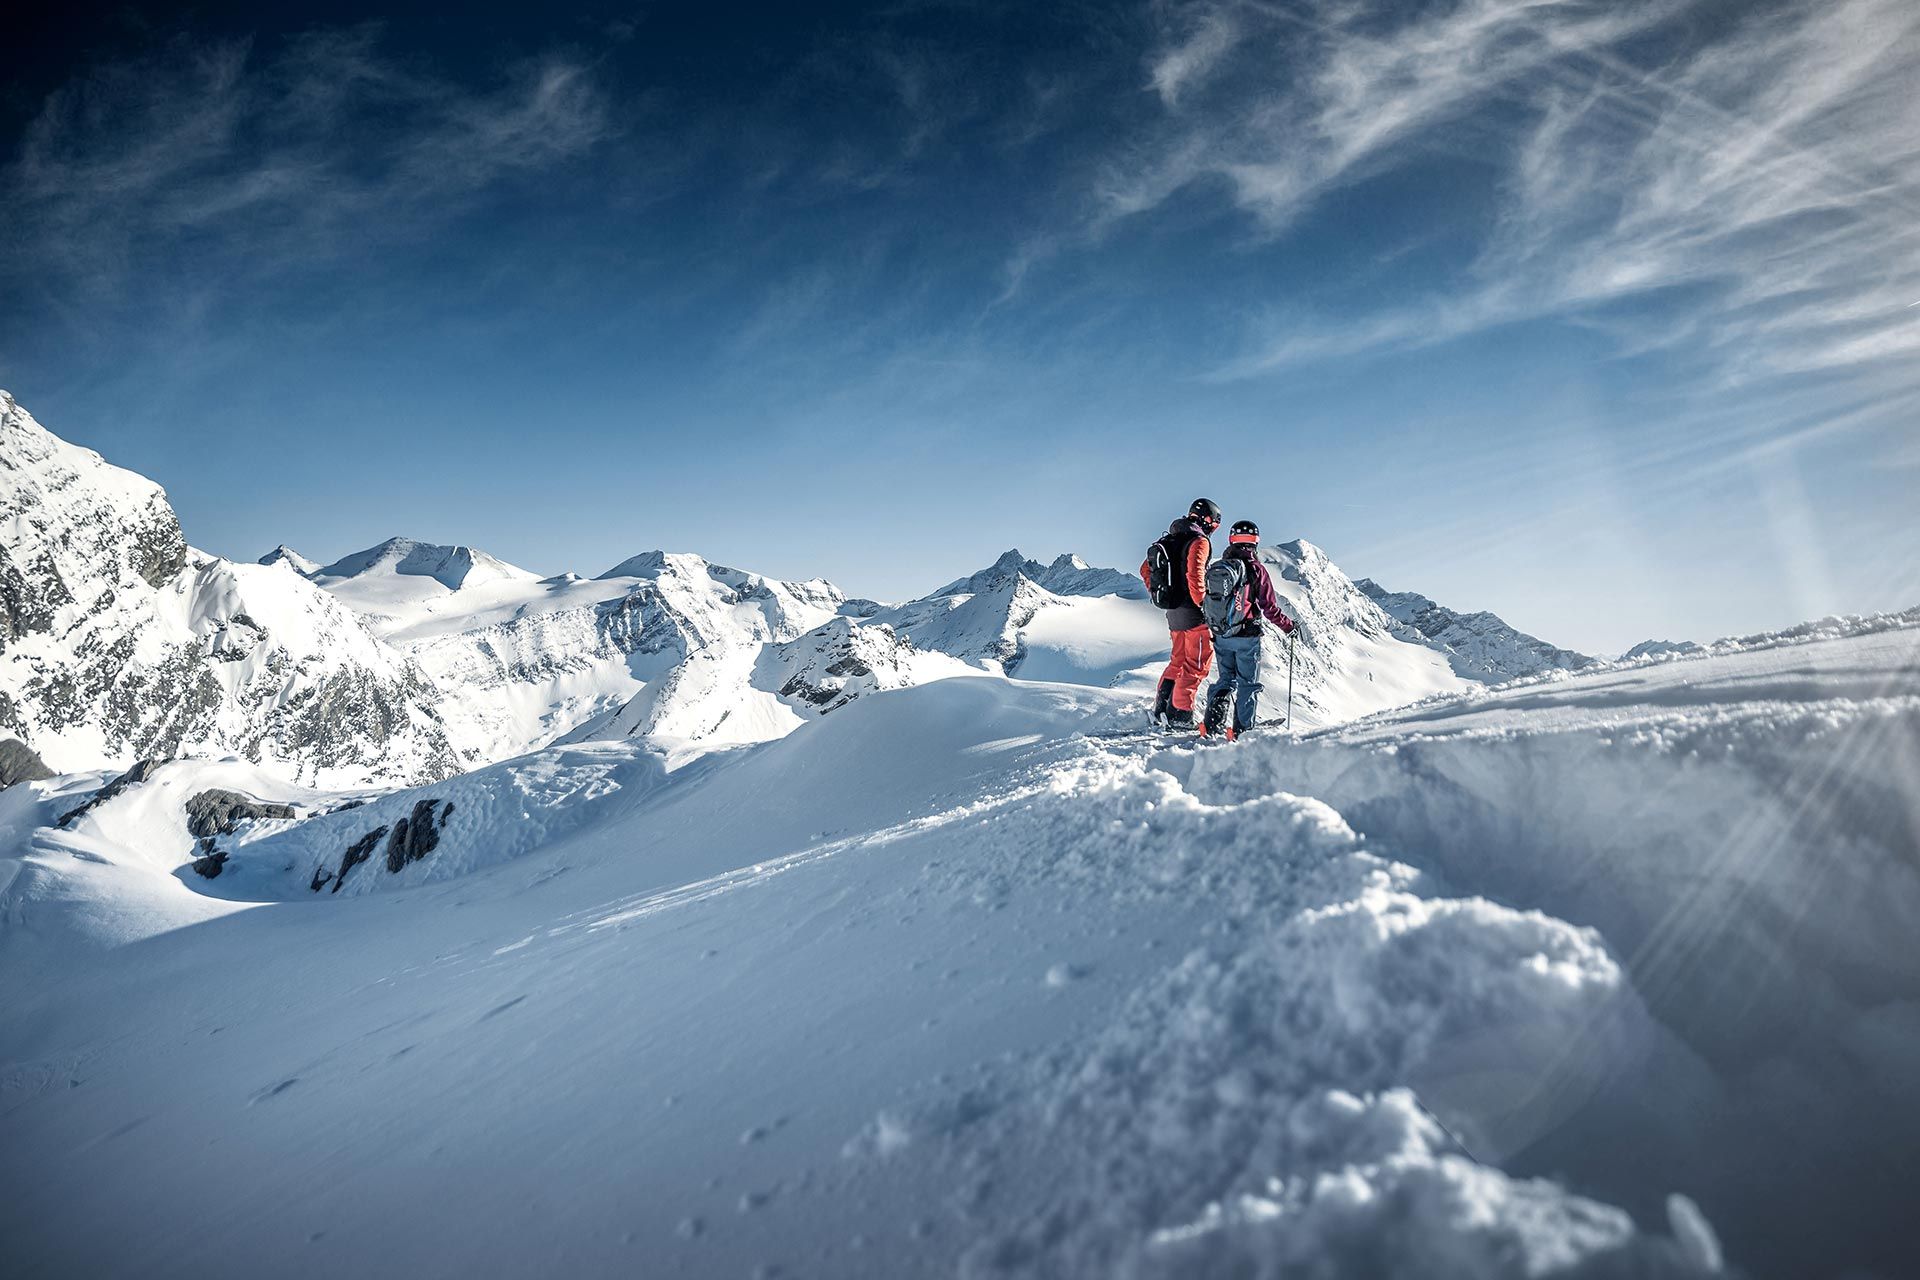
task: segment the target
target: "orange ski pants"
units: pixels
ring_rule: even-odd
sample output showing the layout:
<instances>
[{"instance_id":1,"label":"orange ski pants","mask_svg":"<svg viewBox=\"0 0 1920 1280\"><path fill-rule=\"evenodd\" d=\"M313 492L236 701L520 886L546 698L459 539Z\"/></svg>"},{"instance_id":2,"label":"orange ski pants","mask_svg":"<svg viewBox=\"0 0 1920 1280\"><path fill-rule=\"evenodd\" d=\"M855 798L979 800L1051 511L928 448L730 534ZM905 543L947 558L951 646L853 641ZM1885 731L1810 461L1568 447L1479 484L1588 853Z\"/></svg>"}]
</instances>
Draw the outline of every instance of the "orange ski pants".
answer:
<instances>
[{"instance_id":1,"label":"orange ski pants","mask_svg":"<svg viewBox=\"0 0 1920 1280\"><path fill-rule=\"evenodd\" d=\"M1213 654L1213 644L1209 627L1201 626L1171 632L1172 656L1162 675L1162 679L1175 681L1170 705L1176 710L1191 711L1194 707L1197 690L1208 674Z\"/></svg>"}]
</instances>

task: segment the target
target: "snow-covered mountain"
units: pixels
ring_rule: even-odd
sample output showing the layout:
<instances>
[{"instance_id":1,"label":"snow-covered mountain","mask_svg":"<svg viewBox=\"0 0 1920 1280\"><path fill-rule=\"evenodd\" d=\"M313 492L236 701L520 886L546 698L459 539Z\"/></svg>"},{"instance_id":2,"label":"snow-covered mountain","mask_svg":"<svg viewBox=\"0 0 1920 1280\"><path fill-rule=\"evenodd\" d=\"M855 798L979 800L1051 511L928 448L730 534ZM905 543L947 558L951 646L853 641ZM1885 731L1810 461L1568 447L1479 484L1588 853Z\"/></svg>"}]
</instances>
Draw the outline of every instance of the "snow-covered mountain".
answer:
<instances>
[{"instance_id":1,"label":"snow-covered mountain","mask_svg":"<svg viewBox=\"0 0 1920 1280\"><path fill-rule=\"evenodd\" d=\"M238 564L190 551L161 488L45 431L13 398L0 391L0 731L16 736L58 770L187 753L234 753L312 780L398 783L444 777L460 766L440 724L437 689L420 669L379 642L360 619L331 595L284 568Z\"/></svg>"},{"instance_id":2,"label":"snow-covered mountain","mask_svg":"<svg viewBox=\"0 0 1920 1280\"><path fill-rule=\"evenodd\" d=\"M309 573L312 578L389 633L414 627L440 613L446 600L464 590L496 594L539 581L539 576L469 547L426 544L397 536Z\"/></svg>"},{"instance_id":3,"label":"snow-covered mountain","mask_svg":"<svg viewBox=\"0 0 1920 1280\"><path fill-rule=\"evenodd\" d=\"M805 720L801 707L817 705L791 694L783 698L762 660L769 647L788 644L837 617L845 596L826 581L786 582L711 563L692 554L649 552L623 562L596 581L617 585L661 640L670 664L623 705L574 729L562 741L631 737L722 743L757 742L785 735Z\"/></svg>"},{"instance_id":4,"label":"snow-covered mountain","mask_svg":"<svg viewBox=\"0 0 1920 1280\"><path fill-rule=\"evenodd\" d=\"M285 566L301 576L310 578L320 571L321 567L318 563L306 557L284 544L280 544L271 552L259 558L258 564L272 566Z\"/></svg>"},{"instance_id":5,"label":"snow-covered mountain","mask_svg":"<svg viewBox=\"0 0 1920 1280\"><path fill-rule=\"evenodd\" d=\"M37 568L54 547L70 559L62 579L115 585L107 625L120 649L99 640L19 649L1 689L0 724L64 769L195 750L225 750L336 780L344 767L416 779L515 756L551 743L638 736L690 749L767 740L870 694L970 672L1117 689L1146 700L1167 657L1165 624L1133 572L1091 566L1069 553L1046 563L1010 550L990 565L905 604L849 600L827 581L785 582L679 553L643 552L596 577L542 577L475 548L392 538L323 566L284 545L249 566L189 554L158 486L63 444L10 406L11 455L70 458L60 479L39 484L71 508L56 534L25 532L7 545L6 629L50 628L51 579ZM1463 620L1425 602L1419 619L1448 618L1432 634L1383 610L1309 542L1262 549L1288 608L1302 620L1292 668L1294 725L1315 728L1511 673L1523 654L1558 653L1482 614ZM1287 647L1276 640L1268 649L1264 718L1286 714ZM314 722L323 705L339 730ZM93 711L61 710L75 696Z\"/></svg>"},{"instance_id":6,"label":"snow-covered mountain","mask_svg":"<svg viewBox=\"0 0 1920 1280\"><path fill-rule=\"evenodd\" d=\"M1636 644L1622 655L1622 661L1637 661L1641 659L1691 656L1705 651L1702 645L1692 641L1650 640Z\"/></svg>"},{"instance_id":7,"label":"snow-covered mountain","mask_svg":"<svg viewBox=\"0 0 1920 1280\"><path fill-rule=\"evenodd\" d=\"M1459 613L1415 592L1389 592L1369 578L1355 584L1399 625L1399 633L1417 642L1426 643L1447 655L1457 673L1467 679L1493 684L1554 670L1578 671L1598 665L1599 659L1555 646L1516 629L1491 612Z\"/></svg>"},{"instance_id":8,"label":"snow-covered mountain","mask_svg":"<svg viewBox=\"0 0 1920 1280\"><path fill-rule=\"evenodd\" d=\"M1076 555L1066 552L1047 565L1027 558L1015 548L1000 555L993 565L949 584L930 594L935 597L988 593L1005 582L1020 576L1055 595L1086 597L1116 596L1145 600L1145 586L1136 575L1113 569L1091 567Z\"/></svg>"}]
</instances>

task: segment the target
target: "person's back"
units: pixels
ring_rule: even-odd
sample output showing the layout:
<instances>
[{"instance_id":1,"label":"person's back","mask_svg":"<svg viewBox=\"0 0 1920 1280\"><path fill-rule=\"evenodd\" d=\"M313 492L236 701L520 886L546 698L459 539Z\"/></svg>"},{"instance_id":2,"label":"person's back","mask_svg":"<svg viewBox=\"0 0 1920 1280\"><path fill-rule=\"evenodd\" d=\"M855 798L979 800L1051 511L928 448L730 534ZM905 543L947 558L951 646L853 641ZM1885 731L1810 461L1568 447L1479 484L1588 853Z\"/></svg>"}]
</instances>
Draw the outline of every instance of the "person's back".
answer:
<instances>
[{"instance_id":1,"label":"person's back","mask_svg":"<svg viewBox=\"0 0 1920 1280\"><path fill-rule=\"evenodd\" d=\"M1280 609L1270 574L1257 556L1259 529L1253 521L1244 520L1234 523L1223 559L1240 565L1240 574L1214 572L1230 586L1236 578L1241 599L1231 601L1209 600L1206 605L1224 625L1213 637L1220 671L1210 691L1201 731L1205 734L1224 734L1231 739L1255 725L1261 683L1259 672L1264 616L1289 635L1296 623Z\"/></svg>"},{"instance_id":2,"label":"person's back","mask_svg":"<svg viewBox=\"0 0 1920 1280\"><path fill-rule=\"evenodd\" d=\"M1187 516L1172 523L1167 534L1153 544L1139 570L1153 602L1166 612L1173 653L1160 681L1153 715L1154 721L1171 726L1192 726L1195 697L1212 661L1212 637L1201 608L1207 567L1212 555L1209 535L1218 528L1221 518L1220 508L1208 498L1195 499Z\"/></svg>"}]
</instances>

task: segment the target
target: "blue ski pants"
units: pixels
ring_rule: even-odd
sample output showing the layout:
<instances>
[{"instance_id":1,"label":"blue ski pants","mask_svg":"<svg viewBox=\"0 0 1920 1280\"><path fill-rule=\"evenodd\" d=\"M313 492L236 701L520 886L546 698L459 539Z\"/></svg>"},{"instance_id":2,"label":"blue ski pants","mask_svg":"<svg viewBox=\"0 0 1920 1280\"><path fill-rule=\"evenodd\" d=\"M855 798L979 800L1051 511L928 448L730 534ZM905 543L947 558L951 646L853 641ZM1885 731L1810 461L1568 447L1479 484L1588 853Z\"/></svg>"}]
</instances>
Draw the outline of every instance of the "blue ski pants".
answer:
<instances>
[{"instance_id":1,"label":"blue ski pants","mask_svg":"<svg viewBox=\"0 0 1920 1280\"><path fill-rule=\"evenodd\" d=\"M1222 636L1215 639L1217 675L1210 689L1209 704L1225 692L1232 691L1235 697L1234 726L1241 730L1253 728L1256 722L1258 697L1262 689L1259 671L1262 637L1259 633L1246 636Z\"/></svg>"}]
</instances>

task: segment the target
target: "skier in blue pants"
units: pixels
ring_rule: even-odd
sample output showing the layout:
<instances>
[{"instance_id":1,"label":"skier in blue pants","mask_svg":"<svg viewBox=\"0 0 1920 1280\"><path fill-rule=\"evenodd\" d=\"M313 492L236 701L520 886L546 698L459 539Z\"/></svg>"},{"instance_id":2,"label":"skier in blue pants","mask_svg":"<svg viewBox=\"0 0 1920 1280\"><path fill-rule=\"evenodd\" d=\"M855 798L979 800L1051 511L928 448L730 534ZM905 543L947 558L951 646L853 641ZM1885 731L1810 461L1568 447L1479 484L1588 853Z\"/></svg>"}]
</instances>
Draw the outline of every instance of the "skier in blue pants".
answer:
<instances>
[{"instance_id":1,"label":"skier in blue pants","mask_svg":"<svg viewBox=\"0 0 1920 1280\"><path fill-rule=\"evenodd\" d=\"M1230 741L1255 725L1261 683L1259 672L1264 617L1289 635L1296 623L1280 609L1270 576L1257 557L1259 530L1254 521L1242 520L1233 524L1226 553L1207 571L1205 612L1213 634L1218 673L1209 694L1201 730L1202 735L1223 735Z\"/></svg>"}]
</instances>

